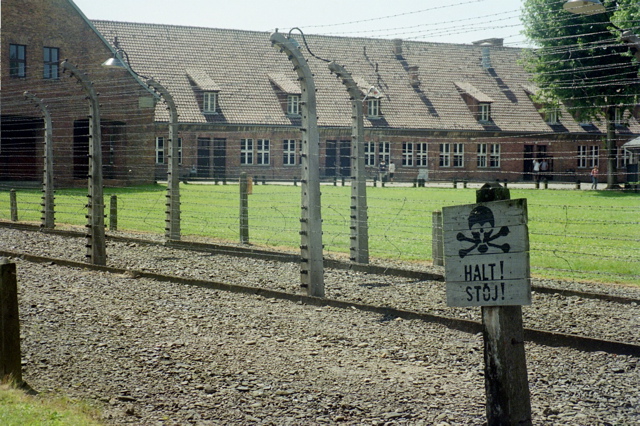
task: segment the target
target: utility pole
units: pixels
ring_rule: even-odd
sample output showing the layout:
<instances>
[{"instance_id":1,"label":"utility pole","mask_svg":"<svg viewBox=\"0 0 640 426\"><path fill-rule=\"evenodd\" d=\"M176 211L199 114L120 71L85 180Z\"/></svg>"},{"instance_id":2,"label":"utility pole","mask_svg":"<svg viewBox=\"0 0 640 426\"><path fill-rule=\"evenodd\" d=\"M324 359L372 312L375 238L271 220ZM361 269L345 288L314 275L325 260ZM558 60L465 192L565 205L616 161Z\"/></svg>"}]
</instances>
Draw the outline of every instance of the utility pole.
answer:
<instances>
[{"instance_id":1,"label":"utility pole","mask_svg":"<svg viewBox=\"0 0 640 426\"><path fill-rule=\"evenodd\" d=\"M44 117L44 162L43 171L42 192L41 227L52 230L55 226L54 211L54 196L53 173L53 157L52 134L52 123L51 116L43 100L25 90L24 94L25 98L32 101L41 111Z\"/></svg>"},{"instance_id":2,"label":"utility pole","mask_svg":"<svg viewBox=\"0 0 640 426\"><path fill-rule=\"evenodd\" d=\"M329 65L329 70L342 80L349 95L352 106L351 180L350 247L350 261L365 264L369 264L368 231L368 224L364 151L364 139L363 100L362 94L351 74L342 66L333 61Z\"/></svg>"},{"instance_id":3,"label":"utility pole","mask_svg":"<svg viewBox=\"0 0 640 426\"><path fill-rule=\"evenodd\" d=\"M65 60L61 64L61 68L70 72L70 75L76 78L87 94L90 106L89 121L89 158L87 218L89 222L86 226L88 231L87 238L87 257L93 265L106 265L106 254L104 214L102 161L100 112L98 98L91 82L85 74L80 72L76 67Z\"/></svg>"},{"instance_id":4,"label":"utility pole","mask_svg":"<svg viewBox=\"0 0 640 426\"><path fill-rule=\"evenodd\" d=\"M147 85L157 91L163 98L166 102L170 117L169 126L168 151L167 188L166 203L165 236L166 240L180 240L181 229L180 218L180 199L179 180L180 176L178 132L178 118L177 109L173 98L166 88L152 79L147 79Z\"/></svg>"},{"instance_id":5,"label":"utility pole","mask_svg":"<svg viewBox=\"0 0 640 426\"><path fill-rule=\"evenodd\" d=\"M315 82L307 61L303 56L296 41L275 31L270 38L272 45L287 55L288 59L293 63L301 88L302 136L301 159L302 172L301 187L302 196L301 219L301 286L307 289L308 296L324 297L323 255L322 230L319 171L319 134L317 125L316 94Z\"/></svg>"}]
</instances>

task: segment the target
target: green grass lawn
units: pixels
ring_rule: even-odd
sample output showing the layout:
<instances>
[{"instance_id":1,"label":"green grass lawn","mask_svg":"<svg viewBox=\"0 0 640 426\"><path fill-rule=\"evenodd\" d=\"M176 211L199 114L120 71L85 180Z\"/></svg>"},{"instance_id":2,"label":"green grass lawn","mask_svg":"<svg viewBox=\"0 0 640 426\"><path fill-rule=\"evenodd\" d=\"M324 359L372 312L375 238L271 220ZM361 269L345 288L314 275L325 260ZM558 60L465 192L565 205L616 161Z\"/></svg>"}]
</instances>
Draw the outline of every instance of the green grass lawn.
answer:
<instances>
[{"instance_id":1,"label":"green grass lawn","mask_svg":"<svg viewBox=\"0 0 640 426\"><path fill-rule=\"evenodd\" d=\"M0 424L4 426L86 426L102 424L97 420L98 410L86 403L79 401L74 401L58 396L41 395L31 396L19 389L13 388L6 384L0 384Z\"/></svg>"},{"instance_id":2,"label":"green grass lawn","mask_svg":"<svg viewBox=\"0 0 640 426\"><path fill-rule=\"evenodd\" d=\"M511 198L526 198L528 203L532 274L545 277L640 284L640 194L604 191L540 190L511 190ZM369 219L370 253L372 257L409 261L431 260L431 232L432 212L444 206L475 203L475 189L385 187L368 187L367 192ZM239 242L239 185L213 185L181 184L181 235ZM299 243L300 187L277 185L254 185L249 200L250 240L252 244L297 249ZM110 195L118 195L118 229L164 234L166 187L161 184L131 188L105 188L105 214L109 214ZM322 186L323 241L326 251L344 253L349 251L349 235L350 187ZM56 223L82 226L86 223L86 188L56 191ZM40 221L40 190L22 190L18 192L19 221ZM0 219L10 219L8 191L1 191L0 196Z\"/></svg>"}]
</instances>

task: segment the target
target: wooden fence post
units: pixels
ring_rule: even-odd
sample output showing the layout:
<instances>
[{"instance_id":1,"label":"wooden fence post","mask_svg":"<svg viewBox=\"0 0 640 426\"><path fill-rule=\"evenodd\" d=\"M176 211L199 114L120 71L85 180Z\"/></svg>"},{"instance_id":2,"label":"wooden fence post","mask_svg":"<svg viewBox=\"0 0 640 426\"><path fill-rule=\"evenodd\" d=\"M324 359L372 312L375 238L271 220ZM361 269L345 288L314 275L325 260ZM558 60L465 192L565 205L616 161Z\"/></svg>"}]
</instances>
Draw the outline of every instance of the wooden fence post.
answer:
<instances>
[{"instance_id":1,"label":"wooden fence post","mask_svg":"<svg viewBox=\"0 0 640 426\"><path fill-rule=\"evenodd\" d=\"M432 214L432 257L434 266L444 266L443 230L442 219L442 211L433 211Z\"/></svg>"},{"instance_id":2,"label":"wooden fence post","mask_svg":"<svg viewBox=\"0 0 640 426\"><path fill-rule=\"evenodd\" d=\"M9 379L14 381L18 384L22 384L19 320L19 314L17 290L17 284L16 263L10 263L6 258L0 258L0 379Z\"/></svg>"},{"instance_id":3,"label":"wooden fence post","mask_svg":"<svg viewBox=\"0 0 640 426\"><path fill-rule=\"evenodd\" d=\"M522 314L522 306L482 306L482 318L484 343L486 411L488 425L532 425L530 396L527 373ZM499 185L487 185L476 192L476 203L511 199L509 190Z\"/></svg>"},{"instance_id":4,"label":"wooden fence post","mask_svg":"<svg viewBox=\"0 0 640 426\"><path fill-rule=\"evenodd\" d=\"M118 220L117 213L117 195L111 195L110 200L110 208L109 223L109 227L110 231L117 231L117 225Z\"/></svg>"},{"instance_id":5,"label":"wooden fence post","mask_svg":"<svg viewBox=\"0 0 640 426\"><path fill-rule=\"evenodd\" d=\"M11 221L17 222L18 220L18 212L17 203L16 190L11 188L10 193L10 213Z\"/></svg>"},{"instance_id":6,"label":"wooden fence post","mask_svg":"<svg viewBox=\"0 0 640 426\"><path fill-rule=\"evenodd\" d=\"M242 172L240 176L240 185L239 183L240 191L240 242L243 244L249 244L249 235L248 212L248 180L246 172Z\"/></svg>"}]
</instances>

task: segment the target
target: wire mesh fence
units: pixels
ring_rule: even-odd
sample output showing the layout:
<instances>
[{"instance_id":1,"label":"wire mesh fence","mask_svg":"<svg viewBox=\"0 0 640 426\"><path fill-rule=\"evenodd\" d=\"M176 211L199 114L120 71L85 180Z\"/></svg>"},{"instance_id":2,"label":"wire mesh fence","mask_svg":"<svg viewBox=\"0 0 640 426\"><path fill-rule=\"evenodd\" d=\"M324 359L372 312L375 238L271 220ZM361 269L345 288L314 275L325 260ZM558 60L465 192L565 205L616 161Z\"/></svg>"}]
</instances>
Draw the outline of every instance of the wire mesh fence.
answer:
<instances>
[{"instance_id":1,"label":"wire mesh fence","mask_svg":"<svg viewBox=\"0 0 640 426\"><path fill-rule=\"evenodd\" d=\"M640 205L637 194L621 192L511 189L512 198L527 198L529 207L530 254L533 275L610 282L640 283ZM460 188L395 186L371 187L367 189L369 249L372 258L409 262L430 262L432 257L432 212L450 205L475 203L475 188ZM221 243L240 243L239 185L232 180L226 184L181 184L181 231L183 240L205 239ZM249 200L249 241L250 245L297 252L300 242L300 188L293 185L263 184L254 184ZM116 195L118 230L163 235L165 226L166 186L159 184L130 188L105 188L105 198L107 205L111 195ZM323 243L325 252L348 258L350 243L350 187L328 184L322 186ZM83 226L86 222L86 189L66 189L55 192L56 224ZM25 189L17 191L19 221L37 222L41 219L40 191ZM9 190L0 192L0 220L11 221ZM104 212L110 216L108 205Z\"/></svg>"}]
</instances>

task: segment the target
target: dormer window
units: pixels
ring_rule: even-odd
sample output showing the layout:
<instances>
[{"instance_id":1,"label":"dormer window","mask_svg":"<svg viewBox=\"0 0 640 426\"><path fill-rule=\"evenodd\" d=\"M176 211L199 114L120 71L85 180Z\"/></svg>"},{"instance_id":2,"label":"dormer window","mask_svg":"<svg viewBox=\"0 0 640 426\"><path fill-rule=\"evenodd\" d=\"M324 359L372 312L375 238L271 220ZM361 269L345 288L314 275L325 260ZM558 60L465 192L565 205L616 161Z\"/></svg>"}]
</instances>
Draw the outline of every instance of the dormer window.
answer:
<instances>
[{"instance_id":1,"label":"dormer window","mask_svg":"<svg viewBox=\"0 0 640 426\"><path fill-rule=\"evenodd\" d=\"M550 108L546 110L544 114L546 123L551 125L558 124L558 109L556 108Z\"/></svg>"},{"instance_id":2,"label":"dormer window","mask_svg":"<svg viewBox=\"0 0 640 426\"><path fill-rule=\"evenodd\" d=\"M523 85L522 87L545 122L549 125L556 125L560 123L560 109L561 103L557 100L555 100L544 93L540 93L536 87L531 85ZM591 123L579 123L584 126Z\"/></svg>"},{"instance_id":3,"label":"dormer window","mask_svg":"<svg viewBox=\"0 0 640 426\"><path fill-rule=\"evenodd\" d=\"M220 112L219 103L219 95L221 88L213 79L206 70L194 68L186 70L187 74L192 86L196 100L202 104L202 114L217 114Z\"/></svg>"},{"instance_id":4,"label":"dormer window","mask_svg":"<svg viewBox=\"0 0 640 426\"><path fill-rule=\"evenodd\" d=\"M289 94L287 97L287 115L295 116L299 116L300 114L300 95L296 94Z\"/></svg>"},{"instance_id":5,"label":"dormer window","mask_svg":"<svg viewBox=\"0 0 640 426\"><path fill-rule=\"evenodd\" d=\"M480 102L482 103L478 103L478 107L477 120L482 123L487 123L491 121L491 107L490 109L491 104L487 102Z\"/></svg>"},{"instance_id":6,"label":"dormer window","mask_svg":"<svg viewBox=\"0 0 640 426\"><path fill-rule=\"evenodd\" d=\"M491 105L494 100L471 84L466 82L454 82L454 84L458 90L462 98L469 108L475 119L481 124L489 124L492 122L491 109Z\"/></svg>"},{"instance_id":7,"label":"dormer window","mask_svg":"<svg viewBox=\"0 0 640 426\"><path fill-rule=\"evenodd\" d=\"M217 113L217 105L218 93L211 91L203 92L203 113Z\"/></svg>"},{"instance_id":8,"label":"dormer window","mask_svg":"<svg viewBox=\"0 0 640 426\"><path fill-rule=\"evenodd\" d=\"M366 116L369 118L379 118L381 114L380 113L380 99L374 98L372 99L367 99L366 104Z\"/></svg>"},{"instance_id":9,"label":"dormer window","mask_svg":"<svg viewBox=\"0 0 640 426\"><path fill-rule=\"evenodd\" d=\"M300 85L295 78L288 74L280 73L275 73L267 75L282 109L288 118L298 119L301 114L301 90Z\"/></svg>"}]
</instances>

